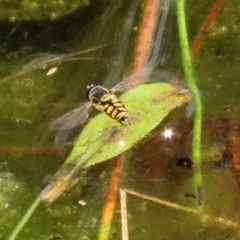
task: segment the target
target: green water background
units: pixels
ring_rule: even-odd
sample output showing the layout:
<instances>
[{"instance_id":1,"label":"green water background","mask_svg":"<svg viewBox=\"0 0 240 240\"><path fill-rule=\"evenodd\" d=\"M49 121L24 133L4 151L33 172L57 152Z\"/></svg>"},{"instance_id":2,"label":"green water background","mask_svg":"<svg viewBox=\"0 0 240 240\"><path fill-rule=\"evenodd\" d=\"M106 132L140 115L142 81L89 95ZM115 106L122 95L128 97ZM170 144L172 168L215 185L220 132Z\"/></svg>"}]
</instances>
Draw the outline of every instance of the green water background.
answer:
<instances>
[{"instance_id":1,"label":"green water background","mask_svg":"<svg viewBox=\"0 0 240 240\"><path fill-rule=\"evenodd\" d=\"M85 86L91 83L105 83L109 86L114 86L122 77L123 66L127 66L131 62L132 50L136 35L141 6L136 4L136 15L128 44L126 54L122 59L117 56L124 51L119 46L120 40L128 20L127 16L132 3L126 1L106 2L94 2L88 7L54 21L44 20L12 23L7 20L0 23L1 36L0 71L1 78L20 70L23 66L42 54L68 53L105 44L109 45L86 55L88 57L101 58L101 60L63 62L59 64L57 72L51 76L46 76L48 69L39 69L10 80L0 86L0 112L1 116L0 149L0 182L1 188L0 205L1 209L0 224L0 239L6 239L28 207L65 160L51 150L56 133L49 130L50 122L85 101ZM203 103L204 116L218 118L223 117L236 120L240 117L239 98L239 70L240 52L238 40L240 36L239 21L240 7L237 0L227 1L194 62L195 72ZM42 204L20 234L19 239L46 239L55 235L60 235L65 239L72 240L79 239L83 240L96 239L108 175L113 162L109 161L90 170L86 175L88 183L82 191L78 185L50 207ZM237 239L239 232L229 227L202 221L197 217L129 196L129 223L130 239ZM239 223L239 190L233 173L227 168L206 168L203 177L206 190L206 212ZM188 185L191 179L180 179L169 180L163 176L145 175L140 171L132 170L131 166L142 160L133 153L126 164L123 185L148 195L157 197L191 207L192 201L184 197L184 193L189 189ZM174 73L181 68L181 62L178 37L175 6L171 3L163 44L165 53L157 67ZM213 2L205 1L197 2L190 0L187 3L187 11L190 43L192 42L200 26L211 8ZM112 232L112 239L121 239L120 217L117 212ZM211 155L219 142L204 146L204 156ZM88 203L85 207L78 205L79 199L83 199Z\"/></svg>"}]
</instances>

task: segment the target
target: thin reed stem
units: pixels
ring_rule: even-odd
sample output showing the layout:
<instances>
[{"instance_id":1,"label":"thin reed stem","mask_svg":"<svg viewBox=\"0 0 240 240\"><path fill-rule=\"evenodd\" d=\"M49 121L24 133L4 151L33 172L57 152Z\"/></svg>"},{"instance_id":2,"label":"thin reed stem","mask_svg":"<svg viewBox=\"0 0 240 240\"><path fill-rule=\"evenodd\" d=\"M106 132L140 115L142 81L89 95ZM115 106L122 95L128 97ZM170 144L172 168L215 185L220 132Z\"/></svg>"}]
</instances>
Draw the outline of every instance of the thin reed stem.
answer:
<instances>
[{"instance_id":1,"label":"thin reed stem","mask_svg":"<svg viewBox=\"0 0 240 240\"><path fill-rule=\"evenodd\" d=\"M14 229L11 234L7 240L15 240L19 233L23 228L30 218L41 201L41 199L39 195L27 211L20 221Z\"/></svg>"},{"instance_id":2,"label":"thin reed stem","mask_svg":"<svg viewBox=\"0 0 240 240\"><path fill-rule=\"evenodd\" d=\"M182 58L184 73L187 82L189 86L195 97L195 106L196 108L194 118L193 134L192 147L192 157L194 161L196 169L196 173L193 177L198 190L202 188L201 160L201 136L202 114L202 108L200 96L196 83L194 75L193 70L190 53L188 38L186 25L184 5L184 0L176 0L177 12L178 23L180 42L181 50L182 54ZM203 200L199 198L199 205L202 205ZM197 191L202 192L203 191Z\"/></svg>"}]
</instances>

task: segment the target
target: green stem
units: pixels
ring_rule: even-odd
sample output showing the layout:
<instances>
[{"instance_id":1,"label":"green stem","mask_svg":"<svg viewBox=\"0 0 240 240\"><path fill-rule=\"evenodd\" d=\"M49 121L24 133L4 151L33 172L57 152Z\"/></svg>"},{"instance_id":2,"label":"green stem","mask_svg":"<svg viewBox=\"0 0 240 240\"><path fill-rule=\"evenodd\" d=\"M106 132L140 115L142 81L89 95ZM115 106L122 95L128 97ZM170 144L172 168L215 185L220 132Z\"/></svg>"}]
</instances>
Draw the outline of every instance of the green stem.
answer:
<instances>
[{"instance_id":1,"label":"green stem","mask_svg":"<svg viewBox=\"0 0 240 240\"><path fill-rule=\"evenodd\" d=\"M194 118L193 134L192 147L192 155L196 168L196 173L194 179L198 189L202 187L201 161L201 135L202 113L202 108L200 96L195 80L193 72L192 64L191 59L187 33L186 24L184 5L184 0L176 0L177 11L178 23L180 42L182 55L182 59L184 72L185 77L188 84L195 97L195 106L196 108ZM201 199L198 201L201 202Z\"/></svg>"},{"instance_id":2,"label":"green stem","mask_svg":"<svg viewBox=\"0 0 240 240\"><path fill-rule=\"evenodd\" d=\"M31 206L27 211L18 224L14 229L10 236L9 236L8 240L15 240L15 239L19 233L25 225L32 215L36 208L39 204L41 201L41 199L39 195L36 200L35 200Z\"/></svg>"}]
</instances>

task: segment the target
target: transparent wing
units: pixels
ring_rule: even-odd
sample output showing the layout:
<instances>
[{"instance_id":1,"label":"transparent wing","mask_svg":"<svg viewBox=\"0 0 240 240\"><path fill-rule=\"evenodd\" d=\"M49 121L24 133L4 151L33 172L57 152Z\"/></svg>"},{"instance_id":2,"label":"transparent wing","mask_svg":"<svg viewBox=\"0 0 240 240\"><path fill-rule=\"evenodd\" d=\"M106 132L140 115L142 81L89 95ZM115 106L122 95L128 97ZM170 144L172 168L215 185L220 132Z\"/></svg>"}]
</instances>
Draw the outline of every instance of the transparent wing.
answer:
<instances>
[{"instance_id":1,"label":"transparent wing","mask_svg":"<svg viewBox=\"0 0 240 240\"><path fill-rule=\"evenodd\" d=\"M74 57L78 55L79 55L89 52L99 49L103 47L105 47L109 45L110 44L104 44L102 45L90 48L83 50L82 50L75 52L67 54L63 57L64 62L65 60L66 59L70 59L68 58Z\"/></svg>"},{"instance_id":2,"label":"transparent wing","mask_svg":"<svg viewBox=\"0 0 240 240\"><path fill-rule=\"evenodd\" d=\"M75 128L70 128L68 129L60 130L58 131L56 136L55 137L53 145L53 149L57 151L58 155L62 156L63 158L66 153L66 148L65 148L68 144L71 145L73 140L76 133ZM80 133L80 130L79 131Z\"/></svg>"},{"instance_id":3,"label":"transparent wing","mask_svg":"<svg viewBox=\"0 0 240 240\"><path fill-rule=\"evenodd\" d=\"M151 67L147 67L140 69L135 73L124 79L110 90L113 92L122 92L127 90L135 86L135 87L144 83L147 81L148 81L149 76L151 75L152 69ZM136 82L137 84L137 85L135 84Z\"/></svg>"},{"instance_id":4,"label":"transparent wing","mask_svg":"<svg viewBox=\"0 0 240 240\"><path fill-rule=\"evenodd\" d=\"M42 65L52 62L58 61L63 58L64 55L56 54L50 54L48 55L42 56L34 59L28 63L24 65L23 64L23 69L26 70L33 69L31 68L36 68L40 66L44 66Z\"/></svg>"},{"instance_id":5,"label":"transparent wing","mask_svg":"<svg viewBox=\"0 0 240 240\"><path fill-rule=\"evenodd\" d=\"M53 121L50 125L50 129L53 130L65 130L70 129L82 123L88 118L89 114L88 115L89 110L92 105L90 102L85 102L87 103L83 103L79 108L77 108L66 114Z\"/></svg>"},{"instance_id":6,"label":"transparent wing","mask_svg":"<svg viewBox=\"0 0 240 240\"><path fill-rule=\"evenodd\" d=\"M28 63L23 66L23 69L26 70L30 70L40 68L46 65L54 64L63 61L61 62L68 61L69 59L73 60L77 60L77 58L74 58L75 56L83 54L89 52L93 51L106 46L107 45L101 45L96 47L95 47L79 51L67 54L51 54L39 57L34 59ZM84 58L87 59L95 59L93 58ZM83 58L78 58L81 59L85 59Z\"/></svg>"}]
</instances>

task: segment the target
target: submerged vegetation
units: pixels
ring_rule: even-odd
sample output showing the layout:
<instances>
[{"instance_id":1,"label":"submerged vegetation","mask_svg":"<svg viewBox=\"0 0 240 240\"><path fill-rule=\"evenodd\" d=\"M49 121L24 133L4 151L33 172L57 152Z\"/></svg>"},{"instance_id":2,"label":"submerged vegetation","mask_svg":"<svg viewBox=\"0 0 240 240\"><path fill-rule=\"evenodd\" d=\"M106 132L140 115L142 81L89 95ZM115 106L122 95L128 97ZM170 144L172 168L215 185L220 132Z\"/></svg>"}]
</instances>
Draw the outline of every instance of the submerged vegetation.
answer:
<instances>
[{"instance_id":1,"label":"submerged vegetation","mask_svg":"<svg viewBox=\"0 0 240 240\"><path fill-rule=\"evenodd\" d=\"M40 0L30 1L22 0L18 1L14 0L7 1L0 1L0 21L4 20L8 20L12 22L19 21L26 21L41 20L48 19L55 20L65 15L69 14L82 7L85 7L89 5L89 0L61 0L57 1L53 0L45 1Z\"/></svg>"},{"instance_id":2,"label":"submerged vegetation","mask_svg":"<svg viewBox=\"0 0 240 240\"><path fill-rule=\"evenodd\" d=\"M134 1L104 2L106 9L92 6L87 8L84 20L73 10L90 3L78 1L77 7L75 1L49 3L45 5L25 2L0 2L1 10L8 8L1 17L11 20L11 29L0 43L2 47L0 72L1 112L0 165L1 205L4 218L0 219L0 239L78 239L157 239L207 239L219 240L239 238L239 183L240 130L238 99L238 82L239 71L238 64L239 46L238 41L240 33L237 28L238 8L236 3L217 0L213 3L189 1L143 1ZM149 74L147 83L143 84L141 78L133 80L134 88L121 95L116 94L128 109L130 125L125 127L105 114L94 111L89 112L89 119L81 126L71 123L66 125L74 128L62 128L57 138L64 137L65 146L60 155L52 146L55 136L49 129L49 124L63 114L76 108L86 101L86 86L95 82L110 89L126 77L147 66L158 70L156 74ZM42 20L47 18L53 20L59 17L61 21L49 21L48 31L36 35ZM28 15L19 4L33 10ZM13 16L13 6L17 6L20 10ZM180 34L180 41L176 40L177 30ZM117 201L120 191L120 207ZM29 20L28 26L22 20ZM16 36L21 37L19 45ZM111 179L106 188L107 178ZM33 38L28 37L34 32ZM220 91L225 86L226 91ZM232 32L231 39L228 32Z\"/></svg>"}]
</instances>

